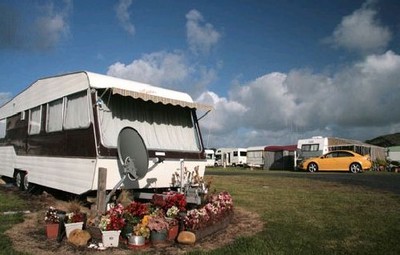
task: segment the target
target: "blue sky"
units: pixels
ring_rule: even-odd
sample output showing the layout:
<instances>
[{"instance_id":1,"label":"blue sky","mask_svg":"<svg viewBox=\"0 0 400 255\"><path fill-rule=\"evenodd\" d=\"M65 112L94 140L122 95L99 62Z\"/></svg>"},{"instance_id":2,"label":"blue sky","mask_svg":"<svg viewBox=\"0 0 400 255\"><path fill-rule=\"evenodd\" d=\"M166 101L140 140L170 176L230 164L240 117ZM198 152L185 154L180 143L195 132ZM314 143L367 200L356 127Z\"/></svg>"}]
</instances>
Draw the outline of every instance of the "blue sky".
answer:
<instances>
[{"instance_id":1,"label":"blue sky","mask_svg":"<svg viewBox=\"0 0 400 255\"><path fill-rule=\"evenodd\" d=\"M201 120L203 139L208 147L276 145L293 144L299 139L317 135L332 136L363 140L400 131L400 61L400 2L393 0L359 1L331 0L265 1L223 0L214 1L154 0L146 1L140 0L98 1L2 0L0 6L0 100L4 102L40 78L73 71L84 70L145 82L153 85L187 92L197 101L213 105L214 110Z\"/></svg>"}]
</instances>

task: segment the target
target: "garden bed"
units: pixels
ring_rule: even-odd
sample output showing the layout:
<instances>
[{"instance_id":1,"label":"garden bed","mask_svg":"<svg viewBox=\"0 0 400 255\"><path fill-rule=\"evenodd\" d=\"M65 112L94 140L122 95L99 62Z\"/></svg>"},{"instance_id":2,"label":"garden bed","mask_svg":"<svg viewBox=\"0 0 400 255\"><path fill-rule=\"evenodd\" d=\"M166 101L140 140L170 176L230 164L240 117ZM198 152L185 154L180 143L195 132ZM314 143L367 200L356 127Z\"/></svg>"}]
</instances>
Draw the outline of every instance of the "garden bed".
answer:
<instances>
[{"instance_id":1,"label":"garden bed","mask_svg":"<svg viewBox=\"0 0 400 255\"><path fill-rule=\"evenodd\" d=\"M10 229L5 232L10 238L13 244L14 249L20 252L31 254L51 255L56 254L75 254L79 252L79 254L104 254L104 251L98 251L84 247L78 248L68 244L65 238L59 243L55 240L51 240L47 239L43 223L44 209L51 205L61 208L65 205L65 201L55 199L55 198L46 194L35 196L24 194L20 195L27 196L25 200L33 205L28 205L31 209L31 213L27 214L23 223L15 225ZM229 244L233 242L235 238L242 236L251 236L262 230L263 226L261 218L256 214L239 207L235 207L235 213L231 217L230 224L222 223L226 227L205 235L203 234L194 245L182 245L171 241L168 246L149 246L140 250L155 254L183 254L189 251L198 250L206 251L215 249ZM113 254L131 254L132 250L123 243L117 248L109 248Z\"/></svg>"}]
</instances>

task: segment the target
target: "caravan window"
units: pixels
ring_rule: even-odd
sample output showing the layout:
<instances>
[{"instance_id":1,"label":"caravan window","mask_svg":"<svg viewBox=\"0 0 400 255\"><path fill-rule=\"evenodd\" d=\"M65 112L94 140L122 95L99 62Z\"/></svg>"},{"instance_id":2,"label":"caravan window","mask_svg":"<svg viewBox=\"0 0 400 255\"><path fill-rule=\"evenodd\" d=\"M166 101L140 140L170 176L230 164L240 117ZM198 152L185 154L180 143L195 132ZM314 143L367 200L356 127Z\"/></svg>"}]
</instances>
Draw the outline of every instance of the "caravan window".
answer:
<instances>
[{"instance_id":1,"label":"caravan window","mask_svg":"<svg viewBox=\"0 0 400 255\"><path fill-rule=\"evenodd\" d=\"M303 146L302 144L301 150L304 151L318 151L319 149L319 144L304 144Z\"/></svg>"},{"instance_id":2,"label":"caravan window","mask_svg":"<svg viewBox=\"0 0 400 255\"><path fill-rule=\"evenodd\" d=\"M117 147L117 138L120 130L124 127L129 126L135 128L142 137L148 149L172 150L187 151L200 151L200 145L199 139L191 109L178 106L166 105L138 99L134 99L128 96L112 95L98 108L99 112L99 119L101 130L102 143L108 147Z\"/></svg>"},{"instance_id":3,"label":"caravan window","mask_svg":"<svg viewBox=\"0 0 400 255\"><path fill-rule=\"evenodd\" d=\"M53 132L60 131L62 130L63 122L63 99L59 99L49 103L48 104L47 120L46 131L49 132Z\"/></svg>"},{"instance_id":4,"label":"caravan window","mask_svg":"<svg viewBox=\"0 0 400 255\"><path fill-rule=\"evenodd\" d=\"M1 121L0 119L0 138L4 138L6 134L6 119L2 119Z\"/></svg>"},{"instance_id":5,"label":"caravan window","mask_svg":"<svg viewBox=\"0 0 400 255\"><path fill-rule=\"evenodd\" d=\"M71 95L66 98L65 115L63 128L67 129L73 129L86 128L90 125L88 101L87 92L86 91Z\"/></svg>"},{"instance_id":6,"label":"caravan window","mask_svg":"<svg viewBox=\"0 0 400 255\"><path fill-rule=\"evenodd\" d=\"M247 151L240 151L240 156L245 157L247 155Z\"/></svg>"},{"instance_id":7,"label":"caravan window","mask_svg":"<svg viewBox=\"0 0 400 255\"><path fill-rule=\"evenodd\" d=\"M29 124L28 133L31 135L40 133L41 123L41 106L37 106L39 107L32 108L29 112L30 112L29 120Z\"/></svg>"}]
</instances>

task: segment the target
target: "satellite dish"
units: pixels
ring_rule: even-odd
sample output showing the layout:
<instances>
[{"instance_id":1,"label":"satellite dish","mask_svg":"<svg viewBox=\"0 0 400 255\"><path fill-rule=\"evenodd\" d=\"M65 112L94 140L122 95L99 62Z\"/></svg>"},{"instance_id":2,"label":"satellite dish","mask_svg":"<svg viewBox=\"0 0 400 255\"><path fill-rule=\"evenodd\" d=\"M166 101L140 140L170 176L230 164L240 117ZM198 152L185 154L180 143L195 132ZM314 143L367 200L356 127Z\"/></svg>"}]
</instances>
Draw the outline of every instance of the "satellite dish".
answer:
<instances>
[{"instance_id":1,"label":"satellite dish","mask_svg":"<svg viewBox=\"0 0 400 255\"><path fill-rule=\"evenodd\" d=\"M147 174L148 170L148 160L149 162L148 152L145 144L142 138L138 132L134 128L128 127L124 127L120 132L118 136L117 150L119 159L124 169L124 173L128 175L131 180L136 180L141 179Z\"/></svg>"}]
</instances>

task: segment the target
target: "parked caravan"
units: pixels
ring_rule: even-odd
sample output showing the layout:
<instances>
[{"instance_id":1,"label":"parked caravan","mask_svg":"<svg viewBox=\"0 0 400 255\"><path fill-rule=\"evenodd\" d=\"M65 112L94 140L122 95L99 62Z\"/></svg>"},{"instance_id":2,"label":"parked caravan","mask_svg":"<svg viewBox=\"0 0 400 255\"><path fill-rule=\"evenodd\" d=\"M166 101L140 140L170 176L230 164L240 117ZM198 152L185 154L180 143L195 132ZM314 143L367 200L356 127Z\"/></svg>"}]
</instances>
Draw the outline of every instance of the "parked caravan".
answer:
<instances>
[{"instance_id":1,"label":"parked caravan","mask_svg":"<svg viewBox=\"0 0 400 255\"><path fill-rule=\"evenodd\" d=\"M302 160L313 157L317 157L324 154L328 152L328 138L326 137L318 136L314 136L314 137L306 139L299 139L297 143L297 156L295 159L295 166L297 166Z\"/></svg>"},{"instance_id":2,"label":"parked caravan","mask_svg":"<svg viewBox=\"0 0 400 255\"><path fill-rule=\"evenodd\" d=\"M106 190L112 190L121 180L122 172L120 162L117 158L117 141L120 131L127 127L131 127L139 133L147 149L149 170L142 179L125 179L121 186L125 189L147 189L168 188L174 185L172 180L175 173L180 167L184 158L184 168L190 171L196 171L201 178L204 174L206 162L201 135L195 111L203 106L195 103L188 94L152 86L146 84L83 71L40 79L35 82L0 108L0 175L15 178L17 186L24 190L35 184L77 194L83 194L97 189L100 168L107 168Z\"/></svg>"},{"instance_id":3,"label":"parked caravan","mask_svg":"<svg viewBox=\"0 0 400 255\"><path fill-rule=\"evenodd\" d=\"M263 168L264 164L264 156L265 146L255 146L253 147L248 147L247 150L247 165L252 168Z\"/></svg>"},{"instance_id":4,"label":"parked caravan","mask_svg":"<svg viewBox=\"0 0 400 255\"><path fill-rule=\"evenodd\" d=\"M216 165L219 166L234 166L232 167L239 166L245 166L247 163L247 150L244 148L218 148L215 154L216 156Z\"/></svg>"},{"instance_id":5,"label":"parked caravan","mask_svg":"<svg viewBox=\"0 0 400 255\"><path fill-rule=\"evenodd\" d=\"M215 154L214 150L208 149L205 150L206 158L206 166L210 167L215 166L216 162L215 158Z\"/></svg>"}]
</instances>

